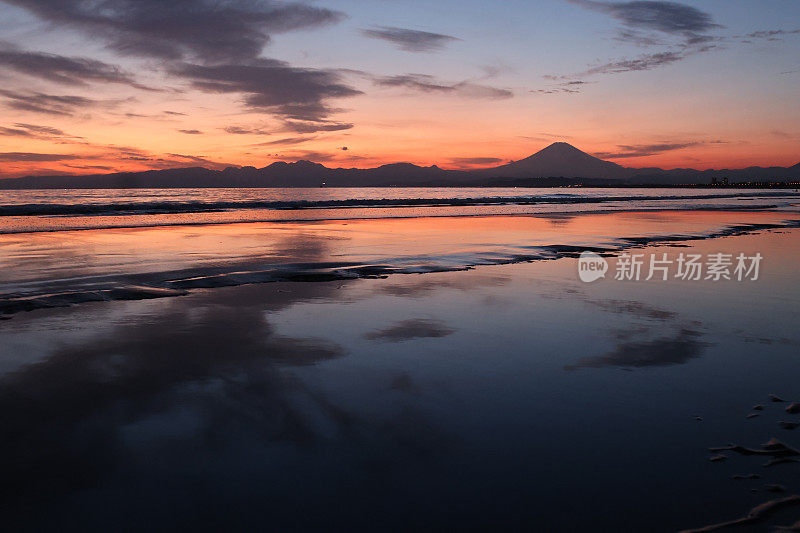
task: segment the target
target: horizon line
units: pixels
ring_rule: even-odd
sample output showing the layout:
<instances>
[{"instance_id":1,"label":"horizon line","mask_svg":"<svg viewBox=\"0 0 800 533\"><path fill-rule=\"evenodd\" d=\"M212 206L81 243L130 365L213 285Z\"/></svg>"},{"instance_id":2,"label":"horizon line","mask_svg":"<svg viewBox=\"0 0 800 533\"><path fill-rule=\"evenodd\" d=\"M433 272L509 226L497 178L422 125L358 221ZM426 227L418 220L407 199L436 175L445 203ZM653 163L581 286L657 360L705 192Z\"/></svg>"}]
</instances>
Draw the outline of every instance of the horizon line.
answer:
<instances>
[{"instance_id":1,"label":"horizon line","mask_svg":"<svg viewBox=\"0 0 800 533\"><path fill-rule=\"evenodd\" d=\"M161 172L171 170L202 169L214 172L223 172L230 169L253 168L257 170L262 170L277 164L283 164L288 165L302 163L308 163L318 165L331 170L372 170L394 165L410 165L419 168L435 168L449 172L463 172L468 173L485 171L500 168L535 156L551 147L559 145L565 145L583 154L603 162L612 164L628 170L648 170L677 171L681 170L702 172L709 171L744 170L752 168L760 168L764 169L775 168L788 169L800 165L800 162L788 166L772 165L768 166L752 165L743 167L707 168L679 167L666 168L657 166L641 167L629 167L584 151L565 141L555 141L525 157L500 163L494 166L480 167L448 167L437 164L424 165L408 161L396 161L368 167L348 166L329 166L324 163L331 163L324 160L316 161L311 158L303 158L291 161L282 159L276 160L262 167L242 164L208 162L208 165L199 164L182 166L171 166L163 168L154 168L143 170L110 170L106 172L84 173L74 173L54 171L49 173L29 174L18 176L0 176L0 180L20 179L25 178L51 176L73 177L88 176L98 176L118 174L137 174L151 172Z\"/></svg>"}]
</instances>

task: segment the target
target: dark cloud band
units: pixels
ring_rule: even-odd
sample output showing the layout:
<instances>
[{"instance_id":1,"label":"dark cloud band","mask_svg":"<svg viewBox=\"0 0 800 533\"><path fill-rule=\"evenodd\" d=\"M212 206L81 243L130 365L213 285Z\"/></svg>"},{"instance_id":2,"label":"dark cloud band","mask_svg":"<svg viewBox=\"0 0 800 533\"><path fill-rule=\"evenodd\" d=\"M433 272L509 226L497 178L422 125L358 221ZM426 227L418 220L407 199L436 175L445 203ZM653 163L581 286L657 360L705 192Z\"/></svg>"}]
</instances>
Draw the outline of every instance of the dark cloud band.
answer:
<instances>
[{"instance_id":1,"label":"dark cloud band","mask_svg":"<svg viewBox=\"0 0 800 533\"><path fill-rule=\"evenodd\" d=\"M391 43L401 50L412 52L431 52L443 49L446 45L459 40L458 38L448 35L408 29L393 27L380 26L372 29L364 29L360 31L365 37L387 41Z\"/></svg>"},{"instance_id":2,"label":"dark cloud band","mask_svg":"<svg viewBox=\"0 0 800 533\"><path fill-rule=\"evenodd\" d=\"M660 31L665 33L682 34L689 32L704 32L717 27L710 15L694 7L676 2L658 1L604 2L588 0L568 0L568 2L600 12L606 13L629 27Z\"/></svg>"},{"instance_id":3,"label":"dark cloud band","mask_svg":"<svg viewBox=\"0 0 800 533\"><path fill-rule=\"evenodd\" d=\"M259 59L243 64L203 65L186 63L178 64L170 70L173 75L187 79L195 89L212 93L241 93L246 106L255 110L262 110L296 120L317 121L325 119L334 110L327 105L327 99L355 96L362 93L344 84L337 73L333 71L292 67L286 63L272 59Z\"/></svg>"},{"instance_id":4,"label":"dark cloud band","mask_svg":"<svg viewBox=\"0 0 800 533\"><path fill-rule=\"evenodd\" d=\"M76 28L104 41L108 47L122 55L173 60L191 58L205 62L221 62L256 58L270 39L270 34L304 28L315 27L340 20L344 16L337 12L300 3L240 0L103 0L101 7L95 0L2 0L8 3L20 7L51 23Z\"/></svg>"}]
</instances>

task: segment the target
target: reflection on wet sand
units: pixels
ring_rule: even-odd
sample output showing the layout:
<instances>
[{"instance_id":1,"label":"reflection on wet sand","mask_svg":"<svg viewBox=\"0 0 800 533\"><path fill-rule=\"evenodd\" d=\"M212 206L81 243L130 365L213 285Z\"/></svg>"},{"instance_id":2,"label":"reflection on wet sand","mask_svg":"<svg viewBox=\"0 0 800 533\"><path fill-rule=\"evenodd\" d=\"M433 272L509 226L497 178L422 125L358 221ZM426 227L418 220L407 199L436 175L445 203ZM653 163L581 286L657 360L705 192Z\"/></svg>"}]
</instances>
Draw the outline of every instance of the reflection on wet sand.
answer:
<instances>
[{"instance_id":1,"label":"reflection on wet sand","mask_svg":"<svg viewBox=\"0 0 800 533\"><path fill-rule=\"evenodd\" d=\"M581 368L599 368L610 366L629 368L683 364L692 359L700 357L707 344L700 340L702 333L692 329L681 329L672 335L660 337L651 340L627 341L628 335L625 336L626 340L618 344L613 351L601 355L581 358L577 363L564 366L565 370L573 370Z\"/></svg>"},{"instance_id":2,"label":"reflection on wet sand","mask_svg":"<svg viewBox=\"0 0 800 533\"><path fill-rule=\"evenodd\" d=\"M357 416L331 402L325 395L292 376L288 369L346 356L344 348L323 339L287 337L274 332L267 314L301 302L326 298L338 292L337 284L294 284L289 292L261 285L239 293L171 300L161 313L141 323L131 322L72 346L56 346L46 359L0 377L0 423L4 428L0 454L6 488L2 506L24 523L34 522L43 505L51 511L83 490L119 485L118 473L125 462L157 461L125 474L132 481L155 467L174 471L177 476L191 475L190 471L218 453L222 458L240 445L269 446L272 441L301 447L316 446L333 437L355 439L351 447L366 446L365 454L350 467L384 470L392 465L381 458L389 449L396 459L404 455L427 456L443 443L443 437L412 407L373 420ZM365 438L373 442L356 444Z\"/></svg>"},{"instance_id":3,"label":"reflection on wet sand","mask_svg":"<svg viewBox=\"0 0 800 533\"><path fill-rule=\"evenodd\" d=\"M278 370L277 365L304 365L345 355L341 348L323 340L290 338L276 335L264 315L265 309L291 305L293 299L317 297L333 289L328 285L309 285L288 297L270 302L269 294L201 307L184 307L184 300L176 300L154 321L121 325L106 335L75 346L57 347L47 359L4 376L0 381L0 415L4 432L1 457L7 482L16 489L8 496L27 498L34 494L67 491L87 483L91 484L113 471L113 465L120 460L119 428L171 410L194 396L192 408L194 420L190 438L204 439L245 417L253 429L272 439L307 440L314 433L286 397L298 385ZM317 402L323 412L331 408Z\"/></svg>"},{"instance_id":4,"label":"reflection on wet sand","mask_svg":"<svg viewBox=\"0 0 800 533\"><path fill-rule=\"evenodd\" d=\"M793 321L799 299L792 265L768 269L759 285L580 284L573 258L484 268L475 270L317 283L274 283L195 290L182 297L139 301L106 301L19 314L2 324L0 391L0 465L6 475L2 505L8 525L51 530L65 523L84 530L135 529L334 529L346 527L387 530L493 528L586 531L672 531L741 514L758 503L718 472L727 462L709 463L701 443L758 442L752 435L765 420L772 430L785 431L777 422L795 422L782 406L780 419L755 418L742 428L723 424L730 401L765 386L782 394L794 386L797 336ZM291 233L268 237L274 258L301 255L308 262L327 262L346 241L311 236L293 241ZM796 255L797 232L708 241L715 249L750 248ZM752 313L754 293L780 296L767 302L778 318ZM794 488L779 469L768 482ZM751 338L787 340L760 344L755 358ZM258 248L261 237L253 234L241 238ZM606 511L625 502L624 516ZM721 494L711 504L698 495Z\"/></svg>"},{"instance_id":5,"label":"reflection on wet sand","mask_svg":"<svg viewBox=\"0 0 800 533\"><path fill-rule=\"evenodd\" d=\"M366 339L384 342L399 342L419 338L438 338L448 336L456 331L446 326L443 321L419 318L405 320L386 328L370 332L364 335Z\"/></svg>"},{"instance_id":6,"label":"reflection on wet sand","mask_svg":"<svg viewBox=\"0 0 800 533\"><path fill-rule=\"evenodd\" d=\"M624 315L638 322L625 328L610 328L607 336L614 341L613 349L605 353L580 358L577 362L565 365L564 370L575 370L585 368L619 367L625 369L683 364L702 355L703 350L710 344L703 340L704 333L701 322L696 320L688 321L675 311L661 308L641 301L591 297L582 289L570 288L563 291L550 293L547 298L556 299L570 298L606 313Z\"/></svg>"},{"instance_id":7,"label":"reflection on wet sand","mask_svg":"<svg viewBox=\"0 0 800 533\"><path fill-rule=\"evenodd\" d=\"M758 212L685 212L588 214L573 218L566 227L555 227L542 217L486 217L396 220L371 220L234 224L203 227L202 233L190 226L115 229L0 236L0 314L108 300L158 298L185 294L187 290L279 281L321 281L376 277L388 275L466 270L483 265L504 264L575 257L587 249L609 255L631 247L641 247L661 242L671 244L745 234L772 228L794 228L800 224L795 214Z\"/></svg>"}]
</instances>

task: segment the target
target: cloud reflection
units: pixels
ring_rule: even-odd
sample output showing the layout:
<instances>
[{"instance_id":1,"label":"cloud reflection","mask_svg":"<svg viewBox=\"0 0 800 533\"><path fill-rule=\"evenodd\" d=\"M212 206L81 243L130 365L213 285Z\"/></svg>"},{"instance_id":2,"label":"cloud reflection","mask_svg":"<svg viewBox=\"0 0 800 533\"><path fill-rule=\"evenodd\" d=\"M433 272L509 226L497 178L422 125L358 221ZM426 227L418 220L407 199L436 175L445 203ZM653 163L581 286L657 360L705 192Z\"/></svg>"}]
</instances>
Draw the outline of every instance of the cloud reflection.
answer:
<instances>
[{"instance_id":1,"label":"cloud reflection","mask_svg":"<svg viewBox=\"0 0 800 533\"><path fill-rule=\"evenodd\" d=\"M405 320L386 328L370 332L364 335L366 339L384 342L400 342L420 338L439 338L447 336L455 332L455 330L448 327L441 321L421 318Z\"/></svg>"},{"instance_id":2,"label":"cloud reflection","mask_svg":"<svg viewBox=\"0 0 800 533\"><path fill-rule=\"evenodd\" d=\"M675 335L662 337L652 340L621 342L611 351L602 355L581 358L577 363L564 366L565 370L575 370L581 368L600 368L612 366L617 367L637 368L655 366L668 366L682 364L701 356L703 351L709 344L701 340L702 333L692 329L680 329Z\"/></svg>"}]
</instances>

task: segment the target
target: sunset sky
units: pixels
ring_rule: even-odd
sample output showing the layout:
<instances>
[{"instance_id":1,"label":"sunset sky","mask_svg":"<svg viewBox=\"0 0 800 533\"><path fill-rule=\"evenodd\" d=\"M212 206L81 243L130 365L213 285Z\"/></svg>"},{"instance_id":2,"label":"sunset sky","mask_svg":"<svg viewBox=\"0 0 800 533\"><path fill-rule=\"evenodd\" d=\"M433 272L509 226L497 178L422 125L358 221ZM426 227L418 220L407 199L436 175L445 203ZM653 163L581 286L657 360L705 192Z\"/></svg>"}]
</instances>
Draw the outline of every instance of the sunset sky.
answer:
<instances>
[{"instance_id":1,"label":"sunset sky","mask_svg":"<svg viewBox=\"0 0 800 533\"><path fill-rule=\"evenodd\" d=\"M737 168L753 165L792 165L800 161L800 1L707 0L691 2L605 2L586 0L510 0L495 4L474 0L323 0L312 2L237 0L0 0L0 177L50 173L98 173L189 166L267 165L275 161L309 159L329 166L366 167L398 161L452 168L491 166L526 157L554 141L566 141L591 154L633 167Z\"/></svg>"}]
</instances>

